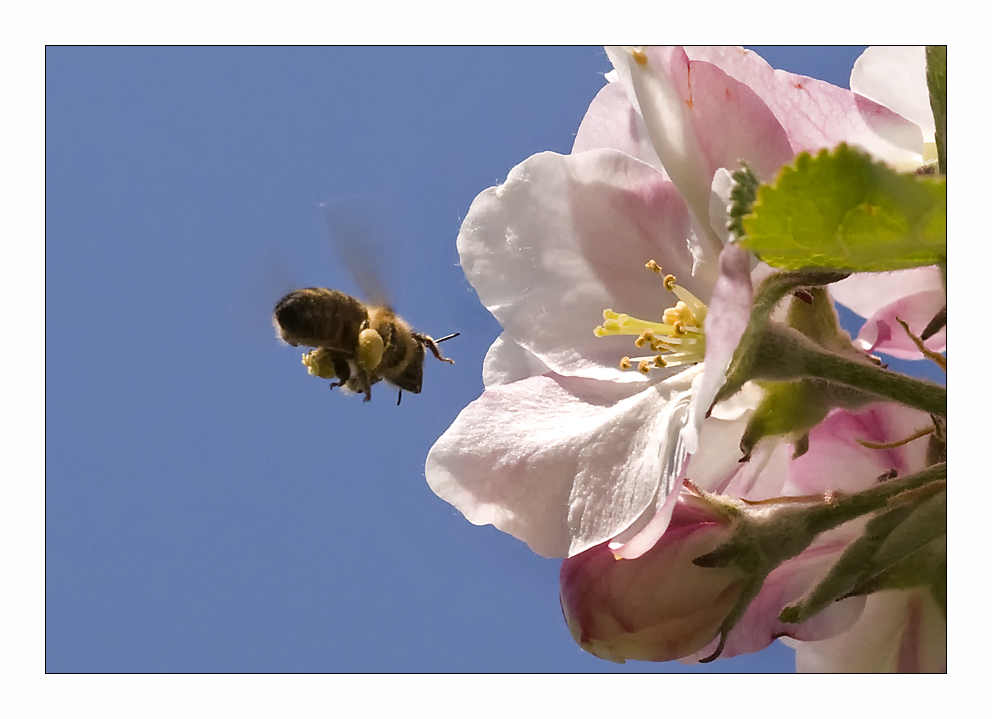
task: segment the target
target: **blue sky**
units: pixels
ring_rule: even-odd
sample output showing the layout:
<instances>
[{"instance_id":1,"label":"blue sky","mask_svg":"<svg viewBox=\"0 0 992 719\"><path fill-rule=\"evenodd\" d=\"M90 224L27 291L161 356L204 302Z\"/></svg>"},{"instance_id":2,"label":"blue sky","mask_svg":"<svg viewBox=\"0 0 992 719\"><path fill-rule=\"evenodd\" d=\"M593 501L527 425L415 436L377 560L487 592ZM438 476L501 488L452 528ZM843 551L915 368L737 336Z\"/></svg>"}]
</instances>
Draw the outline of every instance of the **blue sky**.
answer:
<instances>
[{"instance_id":1,"label":"blue sky","mask_svg":"<svg viewBox=\"0 0 992 719\"><path fill-rule=\"evenodd\" d=\"M499 329L459 270L454 238L473 198L536 151L569 152L579 122L611 66L601 48L48 48L46 52L46 667L49 672L528 672L791 671L793 652L778 644L756 655L699 666L606 663L579 650L562 621L557 594L558 562L539 558L513 537L470 524L429 490L422 473L427 451L460 410L482 392L481 361ZM397 308L414 326L434 336L462 332L443 348L458 364L425 363L424 393L395 406L393 391L378 386L372 402L330 391L301 367L299 350L276 343L270 324L271 305L287 290L315 285L358 291L326 247L318 205L351 194L376 194L389 212L388 268ZM756 48L772 65L846 86L860 48Z\"/></svg>"}]
</instances>

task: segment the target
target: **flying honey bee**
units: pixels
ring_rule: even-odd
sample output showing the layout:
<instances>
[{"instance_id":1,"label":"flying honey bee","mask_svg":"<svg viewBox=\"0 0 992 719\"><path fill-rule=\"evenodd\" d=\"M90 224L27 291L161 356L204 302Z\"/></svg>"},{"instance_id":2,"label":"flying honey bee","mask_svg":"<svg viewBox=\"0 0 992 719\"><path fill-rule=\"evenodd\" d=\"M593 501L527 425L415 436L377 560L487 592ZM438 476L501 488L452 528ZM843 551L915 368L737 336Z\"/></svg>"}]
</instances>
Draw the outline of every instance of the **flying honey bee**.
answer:
<instances>
[{"instance_id":1,"label":"flying honey bee","mask_svg":"<svg viewBox=\"0 0 992 719\"><path fill-rule=\"evenodd\" d=\"M383 379L399 388L398 405L404 390L417 395L422 389L425 347L440 361L453 364L452 360L441 355L438 343L457 337L458 332L436 340L415 330L394 312L385 300L376 272L368 256L370 237L365 214L342 213L340 205L324 206L331 234L346 265L372 302L367 303L337 290L315 287L297 290L284 296L275 306L273 320L278 338L292 346L306 346L315 348L303 357L303 363L312 375L335 380L329 387L342 387L364 395L366 402L371 400L371 387Z\"/></svg>"}]
</instances>

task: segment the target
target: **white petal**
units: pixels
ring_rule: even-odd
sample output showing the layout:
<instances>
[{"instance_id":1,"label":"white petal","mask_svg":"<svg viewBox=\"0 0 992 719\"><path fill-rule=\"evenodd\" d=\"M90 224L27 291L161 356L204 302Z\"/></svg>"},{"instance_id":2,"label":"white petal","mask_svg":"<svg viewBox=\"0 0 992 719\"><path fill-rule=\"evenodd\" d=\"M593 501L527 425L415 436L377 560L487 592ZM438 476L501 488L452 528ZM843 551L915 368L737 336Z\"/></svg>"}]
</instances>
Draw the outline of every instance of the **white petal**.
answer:
<instances>
[{"instance_id":1,"label":"white petal","mask_svg":"<svg viewBox=\"0 0 992 719\"><path fill-rule=\"evenodd\" d=\"M920 126L923 132L924 142L934 142L935 124L931 108L926 77L925 46L874 46L866 49L854 64L849 85L853 91L890 109Z\"/></svg>"},{"instance_id":2,"label":"white petal","mask_svg":"<svg viewBox=\"0 0 992 719\"><path fill-rule=\"evenodd\" d=\"M652 48L652 62L643 64L625 49L607 47L606 51L617 72L620 84L624 86L631 104L642 118L656 152L669 174L682 192L700 223L707 223L713 170L710 166L695 130L686 102L688 79L688 59L680 48ZM723 245L707 224L704 228L712 253L718 253Z\"/></svg>"},{"instance_id":3,"label":"white petal","mask_svg":"<svg viewBox=\"0 0 992 719\"><path fill-rule=\"evenodd\" d=\"M935 267L921 267L911 269L889 272L854 274L843 280L829 285L830 294L839 302L863 317L870 317L887 305L899 298L925 291L943 289L939 270Z\"/></svg>"},{"instance_id":4,"label":"white petal","mask_svg":"<svg viewBox=\"0 0 992 719\"><path fill-rule=\"evenodd\" d=\"M463 269L484 304L498 320L508 335L558 374L639 383L646 381L640 373L619 370L619 358L636 353L631 336L595 338L592 330L602 323L605 308L647 319L659 318L675 297L664 290L660 278L643 267L652 258L705 302L712 286L702 277L691 277L693 258L686 245L692 233L687 209L675 186L650 166L614 150L597 150L569 156L543 152L512 169L504 185L484 191L476 198L462 226L457 243Z\"/></svg>"},{"instance_id":5,"label":"white petal","mask_svg":"<svg viewBox=\"0 0 992 719\"><path fill-rule=\"evenodd\" d=\"M693 369L682 374L642 389L635 386L550 375L539 376L490 389L465 409L429 452L426 467L427 481L437 495L452 504L474 524L490 524L526 542L532 550L544 556L571 556L617 536L636 522L646 522L645 512L662 504L680 467L672 468L681 417L687 406Z\"/></svg>"},{"instance_id":6,"label":"white petal","mask_svg":"<svg viewBox=\"0 0 992 719\"><path fill-rule=\"evenodd\" d=\"M488 351L484 360L482 374L485 387L495 387L549 372L549 368L535 355L512 340L506 333L502 333L494 342Z\"/></svg>"}]
</instances>

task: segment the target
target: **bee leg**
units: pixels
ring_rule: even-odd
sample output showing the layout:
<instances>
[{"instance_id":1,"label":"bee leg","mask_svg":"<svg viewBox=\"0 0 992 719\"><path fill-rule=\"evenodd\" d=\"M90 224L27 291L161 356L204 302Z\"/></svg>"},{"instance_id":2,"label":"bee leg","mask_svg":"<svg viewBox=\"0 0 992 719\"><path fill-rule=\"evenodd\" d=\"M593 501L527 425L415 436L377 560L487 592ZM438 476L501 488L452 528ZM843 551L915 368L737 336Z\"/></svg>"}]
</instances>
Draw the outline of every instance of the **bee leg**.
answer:
<instances>
[{"instance_id":1,"label":"bee leg","mask_svg":"<svg viewBox=\"0 0 992 719\"><path fill-rule=\"evenodd\" d=\"M363 402L367 402L371 401L371 388L374 383L373 378L368 375L365 371L359 370L353 378L351 387L354 391L364 393L364 398Z\"/></svg>"},{"instance_id":2,"label":"bee leg","mask_svg":"<svg viewBox=\"0 0 992 719\"><path fill-rule=\"evenodd\" d=\"M436 359L448 363L454 364L454 360L444 357L441 353L434 339L421 333L413 332L412 334L415 339L423 345L429 348Z\"/></svg>"},{"instance_id":3,"label":"bee leg","mask_svg":"<svg viewBox=\"0 0 992 719\"><path fill-rule=\"evenodd\" d=\"M345 386L349 379L351 373L349 365L347 361L341 358L335 357L333 360L333 367L334 373L337 377L338 381L330 383L329 388L333 390L336 387L340 387Z\"/></svg>"}]
</instances>

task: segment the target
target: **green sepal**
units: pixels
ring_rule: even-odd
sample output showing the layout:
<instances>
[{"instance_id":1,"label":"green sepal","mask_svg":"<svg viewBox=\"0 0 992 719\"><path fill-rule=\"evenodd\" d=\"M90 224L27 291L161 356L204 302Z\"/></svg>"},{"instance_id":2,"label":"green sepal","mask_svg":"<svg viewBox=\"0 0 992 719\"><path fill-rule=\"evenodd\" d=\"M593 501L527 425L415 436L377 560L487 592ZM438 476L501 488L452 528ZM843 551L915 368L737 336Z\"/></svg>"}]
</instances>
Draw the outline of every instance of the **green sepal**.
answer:
<instances>
[{"instance_id":1,"label":"green sepal","mask_svg":"<svg viewBox=\"0 0 992 719\"><path fill-rule=\"evenodd\" d=\"M946 175L946 107L947 99L946 95L947 77L947 46L926 46L927 83L930 97L930 104L935 123L935 139L938 155L938 169L941 174Z\"/></svg>"},{"instance_id":2,"label":"green sepal","mask_svg":"<svg viewBox=\"0 0 992 719\"><path fill-rule=\"evenodd\" d=\"M741 461L748 461L755 446L763 437L784 436L795 445L794 458L807 452L809 431L825 418L832 408L838 406L854 409L870 402L873 398L850 388L831 384L815 378L788 382L760 382L763 392L762 400L752 415L742 436L740 447L744 455ZM813 286L795 291L789 306L786 323L822 347L833 352L846 353L856 360L864 360L864 354L853 348L848 334L840 326L836 311L825 289Z\"/></svg>"},{"instance_id":3,"label":"green sepal","mask_svg":"<svg viewBox=\"0 0 992 719\"><path fill-rule=\"evenodd\" d=\"M793 458L799 457L808 450L809 432L826 417L831 409L838 406L848 409L855 409L873 401L873 397L849 388L815 379L805 379L791 382L759 382L763 392L762 400L751 416L742 436L740 446L743 456L740 461L748 461L754 448L762 438L774 436L783 436L795 446Z\"/></svg>"},{"instance_id":4,"label":"green sepal","mask_svg":"<svg viewBox=\"0 0 992 719\"><path fill-rule=\"evenodd\" d=\"M802 623L839 599L888 589L927 586L941 606L946 608L946 479L897 495L888 501L888 506L869 521L862 535L848 546L823 579L801 599L783 610L779 618L787 623Z\"/></svg>"},{"instance_id":5,"label":"green sepal","mask_svg":"<svg viewBox=\"0 0 992 719\"><path fill-rule=\"evenodd\" d=\"M815 157L802 152L792 165L784 167L773 184L760 186L752 213L742 219L745 234L739 244L770 265L784 269L825 268L863 272L888 271L941 263L946 256L946 181L944 177L900 173L859 150L842 143L833 150L823 150Z\"/></svg>"},{"instance_id":6,"label":"green sepal","mask_svg":"<svg viewBox=\"0 0 992 719\"><path fill-rule=\"evenodd\" d=\"M777 272L767 277L756 290L750 318L726 373L726 381L717 394L713 404L732 397L751 379L791 379L794 377L768 377L763 365L777 361L774 357L765 357L762 352L763 340L771 322L770 315L786 295L796 291L824 285L844 279L850 273L826 271Z\"/></svg>"},{"instance_id":7,"label":"green sepal","mask_svg":"<svg viewBox=\"0 0 992 719\"><path fill-rule=\"evenodd\" d=\"M736 605L721 625L718 644L713 654L699 661L706 663L718 658L724 647L729 633L744 615L749 604L759 593L768 575L783 562L800 554L822 533L874 512L885 511L900 497L927 497L946 488L946 463L913 474L877 484L859 493L847 495L812 495L804 497L784 497L754 502L730 496L702 492L687 482L687 489L704 498L733 525L733 532L727 541L712 551L694 559L693 564L702 567L735 567L743 571L749 578ZM843 587L847 593L858 585L848 582Z\"/></svg>"}]
</instances>

